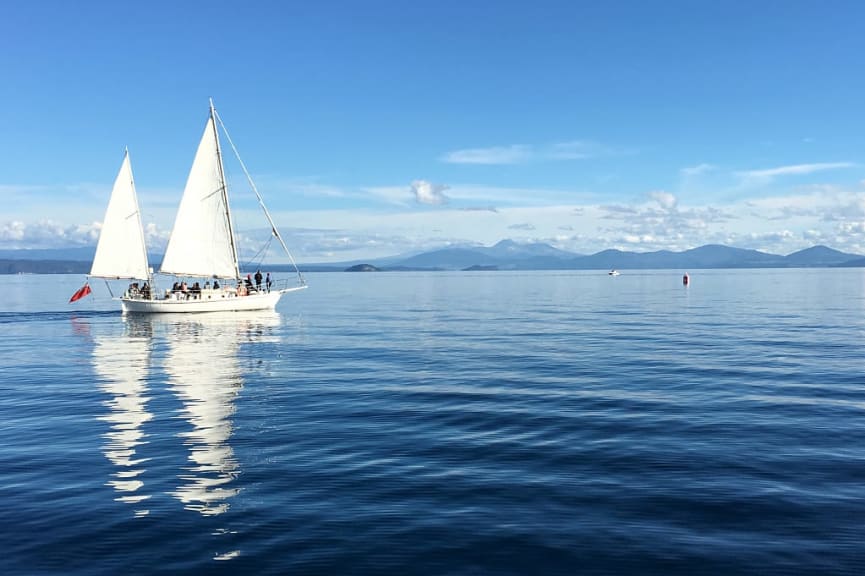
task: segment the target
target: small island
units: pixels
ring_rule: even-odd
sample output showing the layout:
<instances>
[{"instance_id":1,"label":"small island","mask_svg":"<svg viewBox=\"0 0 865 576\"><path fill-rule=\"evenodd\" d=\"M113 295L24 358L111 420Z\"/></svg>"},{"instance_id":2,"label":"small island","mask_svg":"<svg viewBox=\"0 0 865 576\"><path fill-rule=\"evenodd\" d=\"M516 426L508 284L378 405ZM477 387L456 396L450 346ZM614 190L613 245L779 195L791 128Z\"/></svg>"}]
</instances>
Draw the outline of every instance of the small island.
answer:
<instances>
[{"instance_id":1,"label":"small island","mask_svg":"<svg viewBox=\"0 0 865 576\"><path fill-rule=\"evenodd\" d=\"M345 272L378 272L382 270L370 264L357 264L346 269Z\"/></svg>"},{"instance_id":2,"label":"small island","mask_svg":"<svg viewBox=\"0 0 865 576\"><path fill-rule=\"evenodd\" d=\"M477 264L461 269L464 271L498 271L499 269L497 265L477 265Z\"/></svg>"}]
</instances>

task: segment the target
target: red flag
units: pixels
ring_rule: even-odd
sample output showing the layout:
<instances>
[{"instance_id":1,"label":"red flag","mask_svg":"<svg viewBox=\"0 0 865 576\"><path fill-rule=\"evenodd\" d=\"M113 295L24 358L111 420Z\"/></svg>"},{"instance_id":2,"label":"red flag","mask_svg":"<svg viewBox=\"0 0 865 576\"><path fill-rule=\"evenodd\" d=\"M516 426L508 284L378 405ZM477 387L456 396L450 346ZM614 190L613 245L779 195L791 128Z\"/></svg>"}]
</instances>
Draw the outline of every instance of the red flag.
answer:
<instances>
[{"instance_id":1,"label":"red flag","mask_svg":"<svg viewBox=\"0 0 865 576\"><path fill-rule=\"evenodd\" d=\"M73 294L69 301L71 303L76 301L86 296L91 293L91 289L88 283L85 283L85 285Z\"/></svg>"}]
</instances>

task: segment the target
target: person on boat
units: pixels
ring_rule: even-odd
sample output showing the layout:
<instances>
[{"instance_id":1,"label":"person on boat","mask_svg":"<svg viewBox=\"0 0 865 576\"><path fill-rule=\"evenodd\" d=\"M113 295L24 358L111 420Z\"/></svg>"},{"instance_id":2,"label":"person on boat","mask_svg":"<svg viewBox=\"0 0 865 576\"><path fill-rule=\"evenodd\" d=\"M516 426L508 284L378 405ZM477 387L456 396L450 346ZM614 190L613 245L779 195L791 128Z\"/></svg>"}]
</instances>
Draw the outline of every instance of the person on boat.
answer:
<instances>
[{"instance_id":1,"label":"person on boat","mask_svg":"<svg viewBox=\"0 0 865 576\"><path fill-rule=\"evenodd\" d=\"M149 285L146 281L142 286L141 290L141 294L143 299L150 300L151 298L151 290Z\"/></svg>"},{"instance_id":2,"label":"person on boat","mask_svg":"<svg viewBox=\"0 0 865 576\"><path fill-rule=\"evenodd\" d=\"M266 291L269 293L271 289L272 283L272 279L270 274L269 271L266 275Z\"/></svg>"},{"instance_id":3,"label":"person on boat","mask_svg":"<svg viewBox=\"0 0 865 576\"><path fill-rule=\"evenodd\" d=\"M247 290L242 281L238 281L236 291L236 293L238 297L245 296L247 295Z\"/></svg>"},{"instance_id":4,"label":"person on boat","mask_svg":"<svg viewBox=\"0 0 865 576\"><path fill-rule=\"evenodd\" d=\"M172 293L176 293L180 291L180 283L177 281L176 280L173 284L171 291Z\"/></svg>"},{"instance_id":5,"label":"person on boat","mask_svg":"<svg viewBox=\"0 0 865 576\"><path fill-rule=\"evenodd\" d=\"M200 299L201 295L201 289L200 285L198 281L196 281L193 285L191 289L191 292L193 299Z\"/></svg>"},{"instance_id":6,"label":"person on boat","mask_svg":"<svg viewBox=\"0 0 865 576\"><path fill-rule=\"evenodd\" d=\"M251 274L247 274L247 276L245 280L245 287L247 291L247 293L251 293L254 291L254 287L253 287Z\"/></svg>"},{"instance_id":7,"label":"person on boat","mask_svg":"<svg viewBox=\"0 0 865 576\"><path fill-rule=\"evenodd\" d=\"M215 279L213 285L213 289L215 290L220 288L218 281L218 280Z\"/></svg>"},{"instance_id":8,"label":"person on boat","mask_svg":"<svg viewBox=\"0 0 865 576\"><path fill-rule=\"evenodd\" d=\"M255 284L256 290L260 292L261 290L261 286L263 277L259 269L255 274L254 278L255 280Z\"/></svg>"}]
</instances>

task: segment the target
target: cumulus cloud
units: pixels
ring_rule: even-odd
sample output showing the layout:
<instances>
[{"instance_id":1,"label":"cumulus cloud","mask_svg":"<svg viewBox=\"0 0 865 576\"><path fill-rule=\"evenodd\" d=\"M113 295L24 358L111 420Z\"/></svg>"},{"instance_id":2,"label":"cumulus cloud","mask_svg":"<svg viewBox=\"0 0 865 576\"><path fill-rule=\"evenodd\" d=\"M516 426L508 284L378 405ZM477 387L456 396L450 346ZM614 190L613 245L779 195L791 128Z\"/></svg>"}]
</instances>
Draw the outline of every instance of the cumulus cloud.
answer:
<instances>
[{"instance_id":1,"label":"cumulus cloud","mask_svg":"<svg viewBox=\"0 0 865 576\"><path fill-rule=\"evenodd\" d=\"M84 225L62 225L49 220L29 223L16 220L0 224L0 242L4 247L13 249L22 248L54 248L76 246L84 246L94 244L98 238L101 224L95 223Z\"/></svg>"},{"instance_id":2,"label":"cumulus cloud","mask_svg":"<svg viewBox=\"0 0 865 576\"><path fill-rule=\"evenodd\" d=\"M648 200L640 204L623 205L619 204L597 206L601 217L606 223L598 228L608 244L604 247L631 247L638 245L647 250L658 249L680 250L707 243L713 229L734 219L734 215L727 210L713 206L691 207L684 208L680 207L676 196L666 191L653 191L647 194Z\"/></svg>"},{"instance_id":3,"label":"cumulus cloud","mask_svg":"<svg viewBox=\"0 0 865 576\"><path fill-rule=\"evenodd\" d=\"M676 210L677 201L676 197L671 193L663 191L653 191L648 195L662 208L666 210Z\"/></svg>"},{"instance_id":4,"label":"cumulus cloud","mask_svg":"<svg viewBox=\"0 0 865 576\"><path fill-rule=\"evenodd\" d=\"M25 236L27 226L24 222L18 221L10 221L12 222L7 222L0 225L0 241L7 242L16 242L22 240Z\"/></svg>"},{"instance_id":5,"label":"cumulus cloud","mask_svg":"<svg viewBox=\"0 0 865 576\"><path fill-rule=\"evenodd\" d=\"M0 247L11 249L44 249L78 247L95 245L98 240L102 225L99 221L87 224L63 225L50 220L26 223L19 220L0 223ZM145 240L150 250L157 250L163 247L167 241L168 233L159 229L154 223L144 225Z\"/></svg>"},{"instance_id":6,"label":"cumulus cloud","mask_svg":"<svg viewBox=\"0 0 865 576\"><path fill-rule=\"evenodd\" d=\"M411 191L414 195L417 202L421 204L436 205L446 204L449 200L443 192L449 188L444 185L436 184L423 180L415 180L410 185Z\"/></svg>"},{"instance_id":7,"label":"cumulus cloud","mask_svg":"<svg viewBox=\"0 0 865 576\"><path fill-rule=\"evenodd\" d=\"M794 194L713 204L687 202L687 195L655 189L634 202L599 203L599 196L575 191L455 185L451 188L417 179L407 191L405 185L363 191L362 197L371 201L368 207L350 206L286 209L272 213L292 253L302 262L340 262L418 252L447 245L462 245L473 242L489 246L504 238L531 237L577 253L591 253L608 247L635 250L684 250L712 242L785 254L819 243L847 252L865 253L865 189L858 186L798 186ZM35 223L13 212L4 223L0 222L0 248L70 247L95 244L102 205L82 217L72 214L63 224L56 218ZM251 230L243 211L238 212L241 241L257 247L269 238L270 229ZM147 224L148 246L156 253L163 244L170 221L162 228ZM380 210L381 200L400 209ZM429 210L425 205L457 204Z\"/></svg>"},{"instance_id":8,"label":"cumulus cloud","mask_svg":"<svg viewBox=\"0 0 865 576\"><path fill-rule=\"evenodd\" d=\"M846 234L856 235L858 236L865 235L865 219L860 221L856 221L844 222L839 223L836 229L841 233Z\"/></svg>"}]
</instances>

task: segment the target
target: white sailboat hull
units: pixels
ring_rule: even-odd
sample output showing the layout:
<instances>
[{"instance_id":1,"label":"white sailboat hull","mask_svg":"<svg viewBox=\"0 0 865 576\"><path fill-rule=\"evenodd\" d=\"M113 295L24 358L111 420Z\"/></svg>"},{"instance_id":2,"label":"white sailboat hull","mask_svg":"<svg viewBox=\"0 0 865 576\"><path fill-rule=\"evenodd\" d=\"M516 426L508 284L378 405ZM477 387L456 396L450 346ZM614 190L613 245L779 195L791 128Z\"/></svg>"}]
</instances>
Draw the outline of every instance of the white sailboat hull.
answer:
<instances>
[{"instance_id":1,"label":"white sailboat hull","mask_svg":"<svg viewBox=\"0 0 865 576\"><path fill-rule=\"evenodd\" d=\"M150 300L124 297L120 299L123 313L144 314L189 313L225 312L241 311L274 310L281 297L285 293L304 289L306 285L265 293L257 293L244 296L237 296L231 292L226 292L222 294L207 295L199 299L177 299L171 298L160 300Z\"/></svg>"}]
</instances>

